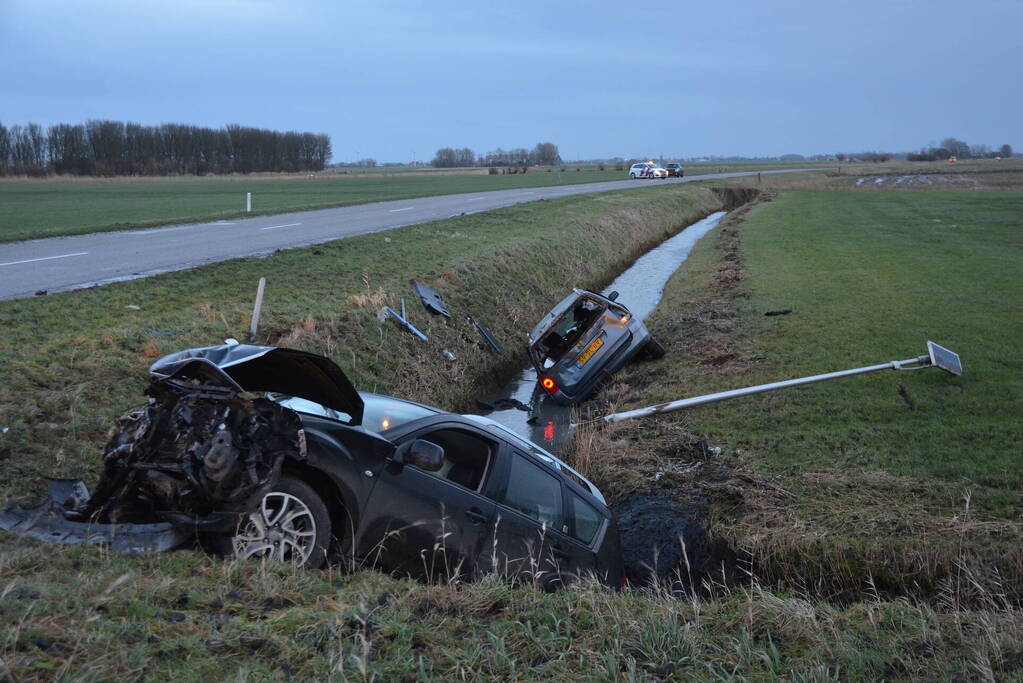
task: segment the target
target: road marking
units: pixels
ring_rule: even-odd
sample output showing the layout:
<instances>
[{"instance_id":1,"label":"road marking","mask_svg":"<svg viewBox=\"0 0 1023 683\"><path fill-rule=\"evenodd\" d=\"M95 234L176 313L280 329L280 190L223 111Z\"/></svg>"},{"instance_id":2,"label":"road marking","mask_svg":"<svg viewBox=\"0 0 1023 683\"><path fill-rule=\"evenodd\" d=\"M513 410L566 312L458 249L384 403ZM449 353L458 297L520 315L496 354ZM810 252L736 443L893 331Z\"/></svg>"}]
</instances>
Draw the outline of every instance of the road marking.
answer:
<instances>
[{"instance_id":1,"label":"road marking","mask_svg":"<svg viewBox=\"0 0 1023 683\"><path fill-rule=\"evenodd\" d=\"M59 259L86 255L90 252L79 252L75 253L30 259L3 263L0 263L0 267L4 266L8 266L41 261Z\"/></svg>"},{"instance_id":2,"label":"road marking","mask_svg":"<svg viewBox=\"0 0 1023 683\"><path fill-rule=\"evenodd\" d=\"M535 194L535 192L529 191L525 192L521 193L523 194Z\"/></svg>"},{"instance_id":3,"label":"road marking","mask_svg":"<svg viewBox=\"0 0 1023 683\"><path fill-rule=\"evenodd\" d=\"M213 223L215 225L233 225L234 223L235 222L231 222L222 220L218 220Z\"/></svg>"},{"instance_id":4,"label":"road marking","mask_svg":"<svg viewBox=\"0 0 1023 683\"><path fill-rule=\"evenodd\" d=\"M470 198L466 200L468 201L478 201L483 200L488 198L486 197L479 197L475 198Z\"/></svg>"},{"instance_id":5,"label":"road marking","mask_svg":"<svg viewBox=\"0 0 1023 683\"><path fill-rule=\"evenodd\" d=\"M405 208L389 210L389 212L402 212L412 210L416 207L407 207Z\"/></svg>"},{"instance_id":6,"label":"road marking","mask_svg":"<svg viewBox=\"0 0 1023 683\"><path fill-rule=\"evenodd\" d=\"M298 226L302 223L294 223L292 224L285 224L281 225L271 226L260 228L260 230L271 230L280 228L284 228Z\"/></svg>"}]
</instances>

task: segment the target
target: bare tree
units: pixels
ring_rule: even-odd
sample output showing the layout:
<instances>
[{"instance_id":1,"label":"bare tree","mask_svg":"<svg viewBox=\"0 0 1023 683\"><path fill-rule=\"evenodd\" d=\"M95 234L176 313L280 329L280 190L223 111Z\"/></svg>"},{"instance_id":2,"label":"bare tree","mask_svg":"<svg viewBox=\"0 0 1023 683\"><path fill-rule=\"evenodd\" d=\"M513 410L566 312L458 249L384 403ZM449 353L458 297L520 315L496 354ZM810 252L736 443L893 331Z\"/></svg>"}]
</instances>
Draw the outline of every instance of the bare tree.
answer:
<instances>
[{"instance_id":1,"label":"bare tree","mask_svg":"<svg viewBox=\"0 0 1023 683\"><path fill-rule=\"evenodd\" d=\"M561 163L561 159L557 145L551 142L541 142L536 145L530 157L531 162L538 165L551 166Z\"/></svg>"},{"instance_id":2,"label":"bare tree","mask_svg":"<svg viewBox=\"0 0 1023 683\"><path fill-rule=\"evenodd\" d=\"M449 147L445 147L437 150L434 158L431 163L434 167L443 168L452 168L457 166L457 153L455 149Z\"/></svg>"}]
</instances>

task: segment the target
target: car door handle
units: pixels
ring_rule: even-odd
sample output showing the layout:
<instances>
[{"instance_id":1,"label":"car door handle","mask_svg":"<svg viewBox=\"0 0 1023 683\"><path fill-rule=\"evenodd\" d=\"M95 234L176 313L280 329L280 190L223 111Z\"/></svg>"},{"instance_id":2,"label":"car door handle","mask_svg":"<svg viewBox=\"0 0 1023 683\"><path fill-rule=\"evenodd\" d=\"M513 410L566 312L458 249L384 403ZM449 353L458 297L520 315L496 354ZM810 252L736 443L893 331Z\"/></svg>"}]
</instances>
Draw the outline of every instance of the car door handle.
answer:
<instances>
[{"instance_id":1,"label":"car door handle","mask_svg":"<svg viewBox=\"0 0 1023 683\"><path fill-rule=\"evenodd\" d=\"M477 508L473 507L465 511L466 516L475 523L479 524L489 522L489 517Z\"/></svg>"}]
</instances>

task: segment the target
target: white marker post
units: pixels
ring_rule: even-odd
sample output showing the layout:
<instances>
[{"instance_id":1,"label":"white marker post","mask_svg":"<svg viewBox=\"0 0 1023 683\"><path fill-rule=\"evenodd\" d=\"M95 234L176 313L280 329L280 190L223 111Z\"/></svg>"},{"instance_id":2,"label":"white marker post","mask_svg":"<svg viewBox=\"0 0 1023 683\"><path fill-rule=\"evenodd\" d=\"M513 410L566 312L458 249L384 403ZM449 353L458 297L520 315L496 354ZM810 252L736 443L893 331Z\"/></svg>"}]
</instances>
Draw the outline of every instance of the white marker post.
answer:
<instances>
[{"instance_id":1,"label":"white marker post","mask_svg":"<svg viewBox=\"0 0 1023 683\"><path fill-rule=\"evenodd\" d=\"M258 327L266 282L266 277L261 277L258 284L255 302L249 334L249 342L254 341Z\"/></svg>"},{"instance_id":2,"label":"white marker post","mask_svg":"<svg viewBox=\"0 0 1023 683\"><path fill-rule=\"evenodd\" d=\"M251 192L247 192L246 195L246 212L251 212Z\"/></svg>"}]
</instances>

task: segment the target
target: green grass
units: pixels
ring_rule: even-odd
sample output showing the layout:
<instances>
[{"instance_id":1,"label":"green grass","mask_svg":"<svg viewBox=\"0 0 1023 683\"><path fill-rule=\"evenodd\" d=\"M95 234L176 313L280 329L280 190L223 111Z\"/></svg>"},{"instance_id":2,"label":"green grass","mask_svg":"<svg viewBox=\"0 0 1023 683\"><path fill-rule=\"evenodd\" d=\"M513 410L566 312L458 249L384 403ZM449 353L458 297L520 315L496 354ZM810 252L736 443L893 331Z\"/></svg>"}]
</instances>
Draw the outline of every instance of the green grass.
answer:
<instances>
[{"instance_id":1,"label":"green grass","mask_svg":"<svg viewBox=\"0 0 1023 683\"><path fill-rule=\"evenodd\" d=\"M111 556L98 548L49 546L0 533L0 680L208 680L212 679L507 680L1021 680L1023 615L1013 597L1021 577L1007 573L994 585L983 562L999 551L1009 566L1020 545L1012 507L989 507L978 520L949 494L971 475L961 462L950 474L920 461L916 412L939 422L1011 396L1019 367L999 368L993 352L971 351L975 323L952 326L941 308L930 321L965 358L964 392L946 400L935 370L899 376L921 410L910 412L889 383L858 394L848 388L865 377L601 431L606 493L654 487L710 499L714 534L749 552L754 578L739 588L714 587L710 596L681 600L658 591L611 592L585 583L551 596L489 576L478 584L421 584L372 572L309 571L216 559L191 551L148 557ZM513 341L571 284L600 286L645 248L722 201L707 189L688 186L621 192L526 205L390 232L390 244L379 235L52 297L0 303L1 424L12 430L0 436L0 500L29 491L37 474L95 477L99 445L113 416L139 401L145 364L155 355L244 333L257 277L269 277L263 338L330 354L360 385L458 408L490 381L514 374L524 362ZM664 360L631 366L600 394L593 409L620 408L797 374L913 355L921 341L908 330L896 353L861 327L872 307L902 321L899 302L856 258L862 249L886 253L885 281L914 289L922 248L938 239L912 208L963 227L967 237L948 237L933 257L947 277L966 279L984 257L1013 266L1015 196L892 195L812 192L787 194L751 213L742 228L748 301L719 284L733 270L711 232L670 285L651 325L670 348ZM461 323L412 315L437 343L424 345L377 318L360 296L395 305L411 276L437 285L453 308L483 317L513 353L499 359L476 346ZM875 460L862 461L854 448L834 451L815 408L828 399L835 429L858 430L864 418L887 412L886 430L903 420L906 439L872 447ZM969 289L966 306L994 310L1004 302L1006 274ZM936 584L930 545L963 561L957 574ZM1002 454L980 442L971 452L978 476L988 476L982 461ZM685 428L709 432L725 453L710 456ZM830 341L840 347L821 357L802 358L806 343ZM796 455L773 448L773 428L801 447ZM1019 491L1011 480L975 487L979 494ZM1002 444L1015 422L991 423L993 443ZM832 285L848 269L860 298ZM803 467L836 474L826 481L800 479ZM780 320L761 318L767 305L796 311ZM813 235L816 250L794 243L788 232ZM577 248L556 255L543 247L554 239ZM810 313L828 297L828 325ZM459 365L440 361L441 346L455 349ZM771 284L778 262L787 267L776 295ZM824 260L834 276L822 276L811 266ZM955 318L981 319L957 307ZM892 575L905 570L900 594ZM916 265L901 265L896 250Z\"/></svg>"},{"instance_id":2,"label":"green grass","mask_svg":"<svg viewBox=\"0 0 1023 683\"><path fill-rule=\"evenodd\" d=\"M894 595L939 596L967 564L1017 600L1023 595L1022 461L1023 376L1020 355L1023 332L1023 235L1019 230L1023 199L1020 193L802 191L784 191L696 247L685 267L670 280L661 305L649 322L653 333L669 345L669 356L616 378L605 395L607 403L587 410L623 409L768 382L911 358L924 353L928 338L961 353L966 373L959 379L935 369L906 372L885 371L704 406L639 425L627 423L595 435L582 455L598 483L616 482L619 491L642 489L657 475L659 485L690 501L695 494L710 501L715 534L748 555L760 579L790 586L815 587L816 594L858 596L868 585ZM698 438L723 450L719 456L708 455ZM730 252L728 234L740 236L738 254ZM765 312L791 308L789 316L765 317Z\"/></svg>"},{"instance_id":3,"label":"green grass","mask_svg":"<svg viewBox=\"0 0 1023 683\"><path fill-rule=\"evenodd\" d=\"M321 352L336 359L360 389L393 393L451 409L470 407L474 398L526 365L521 334L573 285L600 287L642 252L694 220L722 206L713 191L685 184L531 203L388 232L355 237L309 248L283 251L264 259L236 260L177 273L40 298L0 302L0 365L5 377L0 398L0 425L11 429L0 437L0 501L37 483L38 475L77 475L99 471L98 449L113 418L142 400L146 366L156 357L184 348L220 343L226 337L246 338L257 280L268 278L259 340ZM436 287L457 314L451 321L429 317L416 303L407 283L412 277ZM401 296L408 300L413 320L433 341L423 345L389 320L380 323L375 310L386 304L398 310ZM508 349L503 356L494 355L477 345L478 335L463 319L469 313L491 328ZM451 350L461 361L449 365L440 354L441 347ZM571 251L551 251L550 244L575 244Z\"/></svg>"},{"instance_id":4,"label":"green grass","mask_svg":"<svg viewBox=\"0 0 1023 683\"><path fill-rule=\"evenodd\" d=\"M56 548L31 543L0 549L0 615L0 677L10 672L13 680L303 680L745 680L770 681L1018 679L1023 629L1017 609L937 611L925 605L877 600L842 608L757 588L735 593L721 592L714 601L677 600L655 592L612 593L588 584L549 596L529 586L513 587L491 576L476 585L425 585L364 570L353 575L216 560L191 551L156 557L111 557L94 548Z\"/></svg>"},{"instance_id":5,"label":"green grass","mask_svg":"<svg viewBox=\"0 0 1023 683\"><path fill-rule=\"evenodd\" d=\"M966 374L960 379L936 370L883 373L826 383L702 409L693 417L713 435L763 454L764 469L853 468L882 469L896 475L923 476L1010 488L1023 485L1023 463L1018 456L1023 433L1023 290L1023 196L1016 194L944 193L876 193L864 197L851 192L789 192L753 213L742 232L749 298L742 303L744 350L758 359L741 383L759 383L910 358L926 352L924 342L931 339L962 354ZM693 391L723 389L720 380L694 378ZM765 317L766 310L793 309L788 316ZM901 385L916 407L911 409L898 391Z\"/></svg>"},{"instance_id":6,"label":"green grass","mask_svg":"<svg viewBox=\"0 0 1023 683\"><path fill-rule=\"evenodd\" d=\"M487 176L486 171L402 169L355 169L358 175L343 176L334 174L189 178L40 180L0 180L0 242L220 219L306 210L438 195L588 183L627 179L627 171L616 171L609 164L603 172L592 166L574 167L532 168L525 174ZM780 165L749 164L694 165L688 175L763 169ZM253 213L244 213L246 191L253 193Z\"/></svg>"},{"instance_id":7,"label":"green grass","mask_svg":"<svg viewBox=\"0 0 1023 683\"><path fill-rule=\"evenodd\" d=\"M0 241L7 241L131 228L179 222L191 222L247 215L244 211L246 192L253 192L253 213L268 214L436 195L622 179L622 172L530 173L519 175L418 175L341 177L324 175L264 178L242 178L187 180L156 179L151 180L0 182Z\"/></svg>"}]
</instances>

